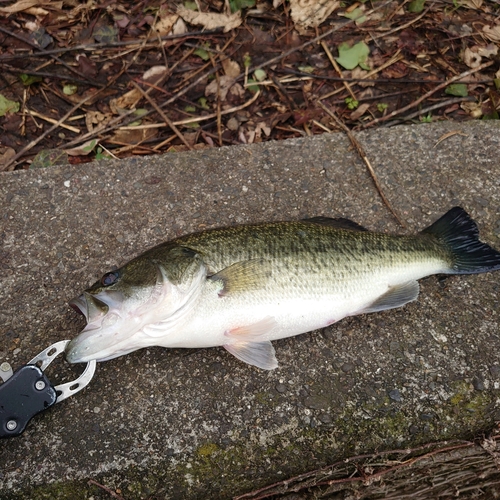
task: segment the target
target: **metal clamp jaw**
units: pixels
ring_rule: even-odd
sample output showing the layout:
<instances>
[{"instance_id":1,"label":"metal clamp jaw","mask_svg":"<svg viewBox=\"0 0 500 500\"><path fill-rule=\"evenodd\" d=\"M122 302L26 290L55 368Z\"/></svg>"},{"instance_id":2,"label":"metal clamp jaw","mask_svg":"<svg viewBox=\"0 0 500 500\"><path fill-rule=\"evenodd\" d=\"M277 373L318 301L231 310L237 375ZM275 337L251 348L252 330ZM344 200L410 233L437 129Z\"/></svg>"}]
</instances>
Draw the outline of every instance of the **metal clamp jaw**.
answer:
<instances>
[{"instance_id":1,"label":"metal clamp jaw","mask_svg":"<svg viewBox=\"0 0 500 500\"><path fill-rule=\"evenodd\" d=\"M64 340L51 345L36 356L28 363L14 372L8 363L1 363L0 368L0 378L4 381L0 386L0 437L13 437L21 434L32 417L59 402L78 392L88 385L95 373L96 361L88 362L82 374L74 381L54 386L50 382L44 371L57 356L64 352L69 340Z\"/></svg>"}]
</instances>

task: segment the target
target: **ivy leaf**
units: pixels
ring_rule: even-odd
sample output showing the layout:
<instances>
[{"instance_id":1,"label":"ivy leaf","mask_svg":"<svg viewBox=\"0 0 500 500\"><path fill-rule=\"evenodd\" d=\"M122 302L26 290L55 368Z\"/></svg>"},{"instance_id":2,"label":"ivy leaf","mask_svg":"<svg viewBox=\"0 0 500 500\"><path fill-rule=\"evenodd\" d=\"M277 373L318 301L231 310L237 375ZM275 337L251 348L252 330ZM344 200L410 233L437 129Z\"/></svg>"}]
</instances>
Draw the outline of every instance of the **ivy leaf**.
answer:
<instances>
[{"instance_id":1,"label":"ivy leaf","mask_svg":"<svg viewBox=\"0 0 500 500\"><path fill-rule=\"evenodd\" d=\"M8 113L14 113L18 112L20 108L20 104L14 101L12 101L8 99L1 94L0 95L0 117L3 116Z\"/></svg>"},{"instance_id":2,"label":"ivy leaf","mask_svg":"<svg viewBox=\"0 0 500 500\"><path fill-rule=\"evenodd\" d=\"M68 155L65 151L57 149L46 149L39 152L35 157L30 165L30 169L50 167L51 166L69 164Z\"/></svg>"},{"instance_id":3,"label":"ivy leaf","mask_svg":"<svg viewBox=\"0 0 500 500\"><path fill-rule=\"evenodd\" d=\"M423 11L424 10L425 0L414 0L409 3L408 7L408 11L414 13L419 13Z\"/></svg>"},{"instance_id":4,"label":"ivy leaf","mask_svg":"<svg viewBox=\"0 0 500 500\"><path fill-rule=\"evenodd\" d=\"M35 83L42 81L42 79L40 76L36 76L23 73L19 75L19 77L24 86L29 86Z\"/></svg>"},{"instance_id":5,"label":"ivy leaf","mask_svg":"<svg viewBox=\"0 0 500 500\"><path fill-rule=\"evenodd\" d=\"M464 97L468 95L467 85L463 83L454 83L445 88L445 93L447 94L460 97Z\"/></svg>"},{"instance_id":6,"label":"ivy leaf","mask_svg":"<svg viewBox=\"0 0 500 500\"><path fill-rule=\"evenodd\" d=\"M106 43L112 43L118 41L118 30L115 26L101 25L96 28L93 33L93 36L97 42Z\"/></svg>"},{"instance_id":7,"label":"ivy leaf","mask_svg":"<svg viewBox=\"0 0 500 500\"><path fill-rule=\"evenodd\" d=\"M370 52L369 48L364 42L360 42L356 44L351 47L345 42L338 47L339 55L336 59L339 64L346 69L350 70L354 69L358 65L364 69L370 69L365 63Z\"/></svg>"},{"instance_id":8,"label":"ivy leaf","mask_svg":"<svg viewBox=\"0 0 500 500\"><path fill-rule=\"evenodd\" d=\"M255 6L255 0L229 0L229 4L231 9L231 13L234 13L244 8L251 7Z\"/></svg>"}]
</instances>

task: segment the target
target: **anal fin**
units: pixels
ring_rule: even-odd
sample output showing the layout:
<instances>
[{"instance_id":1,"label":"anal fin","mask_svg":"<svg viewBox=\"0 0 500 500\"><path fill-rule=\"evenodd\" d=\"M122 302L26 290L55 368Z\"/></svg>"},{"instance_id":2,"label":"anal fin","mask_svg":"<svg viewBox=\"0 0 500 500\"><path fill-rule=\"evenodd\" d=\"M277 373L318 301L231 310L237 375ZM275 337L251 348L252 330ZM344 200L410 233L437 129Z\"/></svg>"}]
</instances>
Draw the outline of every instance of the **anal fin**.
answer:
<instances>
[{"instance_id":1,"label":"anal fin","mask_svg":"<svg viewBox=\"0 0 500 500\"><path fill-rule=\"evenodd\" d=\"M419 285L417 281L412 281L399 285L390 287L388 291L379 297L371 304L359 312L361 314L381 311L401 307L407 303L417 299L419 292Z\"/></svg>"},{"instance_id":2,"label":"anal fin","mask_svg":"<svg viewBox=\"0 0 500 500\"><path fill-rule=\"evenodd\" d=\"M275 350L271 343L266 337L277 324L273 317L267 317L262 320L253 324L233 329L227 332L228 342L223 346L226 350L242 361L259 368L269 370L277 368L278 364L275 354Z\"/></svg>"}]
</instances>

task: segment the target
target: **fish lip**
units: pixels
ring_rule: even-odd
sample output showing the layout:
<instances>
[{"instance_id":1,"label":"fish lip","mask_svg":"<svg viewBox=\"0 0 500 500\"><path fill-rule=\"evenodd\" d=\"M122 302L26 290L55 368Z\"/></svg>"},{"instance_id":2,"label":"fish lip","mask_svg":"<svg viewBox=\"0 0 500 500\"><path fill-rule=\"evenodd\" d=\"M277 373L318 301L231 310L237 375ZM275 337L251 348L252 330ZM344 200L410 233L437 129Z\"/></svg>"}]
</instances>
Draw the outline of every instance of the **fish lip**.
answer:
<instances>
[{"instance_id":1,"label":"fish lip","mask_svg":"<svg viewBox=\"0 0 500 500\"><path fill-rule=\"evenodd\" d=\"M86 302L84 297L84 293L79 296L74 298L68 302L68 305L76 312L86 317L88 321L88 317L87 310L88 310Z\"/></svg>"}]
</instances>

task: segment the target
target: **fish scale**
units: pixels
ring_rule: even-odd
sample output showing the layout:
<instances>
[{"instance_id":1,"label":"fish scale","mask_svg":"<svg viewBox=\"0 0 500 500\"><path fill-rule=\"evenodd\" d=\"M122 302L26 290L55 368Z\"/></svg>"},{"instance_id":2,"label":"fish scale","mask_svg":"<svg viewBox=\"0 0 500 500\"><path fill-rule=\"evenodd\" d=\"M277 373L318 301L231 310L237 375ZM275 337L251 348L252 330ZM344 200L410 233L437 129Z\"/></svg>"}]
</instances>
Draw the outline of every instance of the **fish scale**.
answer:
<instances>
[{"instance_id":1,"label":"fish scale","mask_svg":"<svg viewBox=\"0 0 500 500\"><path fill-rule=\"evenodd\" d=\"M477 226L463 209L455 207L433 224L416 235L393 235L371 232L346 219L317 218L304 221L267 223L214 229L181 237L152 248L115 271L106 274L70 304L87 316L87 326L68 346L66 355L69 362L104 361L152 345L168 347L202 347L223 346L240 360L264 369L276 368L277 362L271 341L322 328L350 315L382 311L402 306L418 297L419 290L418 279L433 274L461 274L480 273L500 269L500 253L478 239Z\"/></svg>"}]
</instances>

